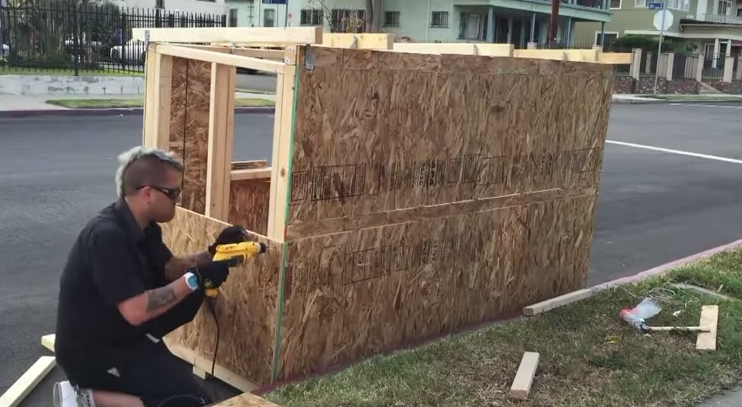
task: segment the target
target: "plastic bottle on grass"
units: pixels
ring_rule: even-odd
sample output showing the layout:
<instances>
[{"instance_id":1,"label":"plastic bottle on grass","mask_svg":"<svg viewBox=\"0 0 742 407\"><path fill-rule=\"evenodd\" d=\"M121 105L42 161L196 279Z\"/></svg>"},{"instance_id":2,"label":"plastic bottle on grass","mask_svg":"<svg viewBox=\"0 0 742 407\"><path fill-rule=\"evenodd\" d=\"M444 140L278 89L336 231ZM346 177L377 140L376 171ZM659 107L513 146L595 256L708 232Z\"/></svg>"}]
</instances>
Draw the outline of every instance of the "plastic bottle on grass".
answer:
<instances>
[{"instance_id":1,"label":"plastic bottle on grass","mask_svg":"<svg viewBox=\"0 0 742 407\"><path fill-rule=\"evenodd\" d=\"M625 321L639 330L643 330L645 327L645 321L650 318L658 314L662 309L652 298L644 298L637 306L631 309L622 309L619 316Z\"/></svg>"}]
</instances>

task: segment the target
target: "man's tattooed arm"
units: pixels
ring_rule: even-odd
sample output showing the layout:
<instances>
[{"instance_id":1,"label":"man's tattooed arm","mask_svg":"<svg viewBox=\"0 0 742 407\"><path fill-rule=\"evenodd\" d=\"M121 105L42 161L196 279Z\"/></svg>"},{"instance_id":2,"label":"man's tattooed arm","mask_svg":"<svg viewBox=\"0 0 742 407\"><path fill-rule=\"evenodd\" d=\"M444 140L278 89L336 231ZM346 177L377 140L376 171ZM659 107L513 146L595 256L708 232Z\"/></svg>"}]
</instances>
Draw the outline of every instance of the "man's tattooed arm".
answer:
<instances>
[{"instance_id":1,"label":"man's tattooed arm","mask_svg":"<svg viewBox=\"0 0 742 407\"><path fill-rule=\"evenodd\" d=\"M166 307L167 308L177 302L178 299L173 289L169 286L165 286L160 288L148 291L147 293L148 297L147 308L147 313L156 313L162 308Z\"/></svg>"},{"instance_id":2,"label":"man's tattooed arm","mask_svg":"<svg viewBox=\"0 0 742 407\"><path fill-rule=\"evenodd\" d=\"M147 291L141 294L119 303L118 308L124 318L131 324L137 326L146 322L163 314L193 292L182 277L165 286Z\"/></svg>"}]
</instances>

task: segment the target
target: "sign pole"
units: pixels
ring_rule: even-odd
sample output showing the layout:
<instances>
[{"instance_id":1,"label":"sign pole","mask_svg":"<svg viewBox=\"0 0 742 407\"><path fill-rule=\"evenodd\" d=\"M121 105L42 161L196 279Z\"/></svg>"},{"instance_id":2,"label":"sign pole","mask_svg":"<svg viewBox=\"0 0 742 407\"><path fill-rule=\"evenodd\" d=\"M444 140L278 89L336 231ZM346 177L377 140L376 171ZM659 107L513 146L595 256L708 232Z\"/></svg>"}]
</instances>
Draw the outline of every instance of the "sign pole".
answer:
<instances>
[{"instance_id":1,"label":"sign pole","mask_svg":"<svg viewBox=\"0 0 742 407\"><path fill-rule=\"evenodd\" d=\"M659 66L661 54L661 49L663 41L665 22L666 11L663 3L662 10L662 14L659 40L658 44L657 61L655 72L654 88L653 93L655 96L657 93L657 89L659 73Z\"/></svg>"}]
</instances>

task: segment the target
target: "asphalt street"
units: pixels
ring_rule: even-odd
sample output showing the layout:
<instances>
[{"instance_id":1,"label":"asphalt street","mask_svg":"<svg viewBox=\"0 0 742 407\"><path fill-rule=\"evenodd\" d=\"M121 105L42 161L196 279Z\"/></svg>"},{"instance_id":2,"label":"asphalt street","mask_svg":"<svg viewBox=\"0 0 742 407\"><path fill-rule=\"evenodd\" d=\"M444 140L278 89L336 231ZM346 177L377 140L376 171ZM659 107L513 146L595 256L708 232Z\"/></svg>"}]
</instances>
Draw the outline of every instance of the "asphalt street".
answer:
<instances>
[{"instance_id":1,"label":"asphalt street","mask_svg":"<svg viewBox=\"0 0 742 407\"><path fill-rule=\"evenodd\" d=\"M275 93L276 91L276 76L271 74L261 72L254 75L242 74L238 74L236 80L236 88L243 90L252 90Z\"/></svg>"},{"instance_id":2,"label":"asphalt street","mask_svg":"<svg viewBox=\"0 0 742 407\"><path fill-rule=\"evenodd\" d=\"M53 332L58 280L68 250L82 225L97 211L115 199L114 180L117 154L141 142L141 116L111 116L103 117L0 119L0 279L0 393L4 392L39 356L49 354L40 346L40 336ZM648 269L738 239L742 238L742 181L740 164L608 143L606 147L588 284L593 285ZM608 140L735 158L742 158L742 109L722 106L613 105ZM234 160L270 159L273 117L263 114L236 114ZM21 407L48 407L51 403L51 384L62 377L56 369L27 399Z\"/></svg>"}]
</instances>

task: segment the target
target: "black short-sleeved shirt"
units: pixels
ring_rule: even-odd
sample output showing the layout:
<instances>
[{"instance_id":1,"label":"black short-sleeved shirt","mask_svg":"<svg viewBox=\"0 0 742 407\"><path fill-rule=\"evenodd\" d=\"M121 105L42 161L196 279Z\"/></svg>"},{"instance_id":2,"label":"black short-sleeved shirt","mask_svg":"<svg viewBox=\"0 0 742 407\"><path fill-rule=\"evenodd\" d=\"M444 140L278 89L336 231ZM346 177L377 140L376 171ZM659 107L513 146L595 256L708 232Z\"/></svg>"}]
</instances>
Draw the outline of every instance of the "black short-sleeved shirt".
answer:
<instances>
[{"instance_id":1,"label":"black short-sleeved shirt","mask_svg":"<svg viewBox=\"0 0 742 407\"><path fill-rule=\"evenodd\" d=\"M159 225L153 222L143 229L138 226L125 200L120 199L99 212L82 230L73 245L61 276L55 342L55 352L60 364L89 366L101 364L110 365L128 349L146 339L147 325L133 326L124 319L116 307L118 303L148 290L167 285L164 269L172 254L162 241L162 232Z\"/></svg>"}]
</instances>

